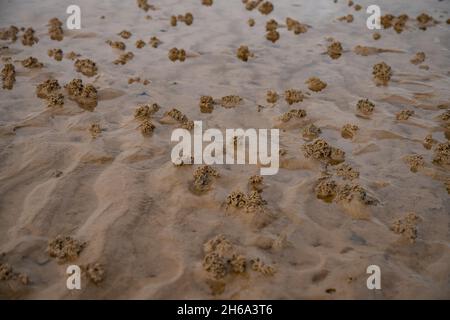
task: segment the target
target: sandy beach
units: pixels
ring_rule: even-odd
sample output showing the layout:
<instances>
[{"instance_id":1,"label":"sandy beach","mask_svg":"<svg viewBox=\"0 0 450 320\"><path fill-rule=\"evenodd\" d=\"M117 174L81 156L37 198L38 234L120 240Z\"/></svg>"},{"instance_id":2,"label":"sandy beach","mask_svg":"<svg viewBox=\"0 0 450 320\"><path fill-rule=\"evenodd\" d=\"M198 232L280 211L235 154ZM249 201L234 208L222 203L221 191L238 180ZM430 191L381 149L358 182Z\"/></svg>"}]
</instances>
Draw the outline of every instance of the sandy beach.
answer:
<instances>
[{"instance_id":1,"label":"sandy beach","mask_svg":"<svg viewBox=\"0 0 450 320\"><path fill-rule=\"evenodd\" d=\"M214 0L210 6L203 0L97 1L76 1L81 10L81 30L68 30L66 8L74 3L64 0L21 1L1 0L0 5L0 54L3 86L0 91L0 299L450 299L450 1L380 0L382 30L368 30L366 8L374 1L292 0L254 1ZM173 165L171 134L176 127L192 131L193 121L202 121L204 128L279 129L280 159L278 174L260 176L260 165ZM67 290L67 266L80 265L82 290ZM368 265L381 268L381 290L369 290L366 284Z\"/></svg>"}]
</instances>

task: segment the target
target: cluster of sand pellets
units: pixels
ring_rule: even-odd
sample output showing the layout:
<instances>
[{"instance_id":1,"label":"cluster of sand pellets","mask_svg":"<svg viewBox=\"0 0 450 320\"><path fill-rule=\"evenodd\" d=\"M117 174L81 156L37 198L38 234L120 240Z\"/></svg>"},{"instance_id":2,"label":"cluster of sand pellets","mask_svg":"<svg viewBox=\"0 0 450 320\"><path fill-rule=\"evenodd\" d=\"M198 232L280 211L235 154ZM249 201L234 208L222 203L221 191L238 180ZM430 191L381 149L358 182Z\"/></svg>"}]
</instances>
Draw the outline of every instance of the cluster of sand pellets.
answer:
<instances>
[{"instance_id":1,"label":"cluster of sand pellets","mask_svg":"<svg viewBox=\"0 0 450 320\"><path fill-rule=\"evenodd\" d=\"M130 31L126 30L122 30L121 32L116 35L118 35L122 37L124 39L129 39L132 35L132 33Z\"/></svg>"},{"instance_id":2,"label":"cluster of sand pellets","mask_svg":"<svg viewBox=\"0 0 450 320\"><path fill-rule=\"evenodd\" d=\"M252 189L247 193L237 190L232 192L227 196L226 201L226 207L228 208L243 209L247 212L264 212L267 201L263 199L259 190Z\"/></svg>"},{"instance_id":3,"label":"cluster of sand pellets","mask_svg":"<svg viewBox=\"0 0 450 320\"><path fill-rule=\"evenodd\" d=\"M274 43L280 38L280 35L277 30L278 26L277 20L271 19L266 23L266 31L267 31L266 35L266 39Z\"/></svg>"},{"instance_id":4,"label":"cluster of sand pellets","mask_svg":"<svg viewBox=\"0 0 450 320\"><path fill-rule=\"evenodd\" d=\"M35 35L35 31L34 29L30 27L25 30L22 36L22 44L25 46L33 46L36 42L37 44L39 40Z\"/></svg>"},{"instance_id":5,"label":"cluster of sand pellets","mask_svg":"<svg viewBox=\"0 0 450 320\"><path fill-rule=\"evenodd\" d=\"M367 117L373 114L375 108L375 104L367 99L363 99L358 101L356 106L357 112L357 114L363 117Z\"/></svg>"},{"instance_id":6,"label":"cluster of sand pellets","mask_svg":"<svg viewBox=\"0 0 450 320\"><path fill-rule=\"evenodd\" d=\"M48 32L52 40L62 41L64 36L63 30L62 27L63 23L58 19L57 18L53 18L49 20L48 25Z\"/></svg>"},{"instance_id":7,"label":"cluster of sand pellets","mask_svg":"<svg viewBox=\"0 0 450 320\"><path fill-rule=\"evenodd\" d=\"M177 15L172 15L170 21L171 26L177 26L178 22L183 22L188 26L192 25L194 18L192 14L192 13L189 12L184 15L180 15L176 16Z\"/></svg>"},{"instance_id":8,"label":"cluster of sand pellets","mask_svg":"<svg viewBox=\"0 0 450 320\"><path fill-rule=\"evenodd\" d=\"M410 60L411 63L415 65L418 65L424 62L426 57L426 56L424 52L417 52L414 57Z\"/></svg>"},{"instance_id":9,"label":"cluster of sand pellets","mask_svg":"<svg viewBox=\"0 0 450 320\"><path fill-rule=\"evenodd\" d=\"M336 175L344 180L354 180L358 178L359 178L360 172L355 169L348 164L346 163L342 163L332 167Z\"/></svg>"},{"instance_id":10,"label":"cluster of sand pellets","mask_svg":"<svg viewBox=\"0 0 450 320\"><path fill-rule=\"evenodd\" d=\"M302 128L302 136L304 140L310 141L315 139L318 138L321 133L322 132L320 128L313 124L309 124Z\"/></svg>"},{"instance_id":11,"label":"cluster of sand pellets","mask_svg":"<svg viewBox=\"0 0 450 320\"><path fill-rule=\"evenodd\" d=\"M301 119L305 117L306 117L306 111L302 109L291 109L280 116L280 121L285 122L287 122L291 120L292 119Z\"/></svg>"},{"instance_id":12,"label":"cluster of sand pellets","mask_svg":"<svg viewBox=\"0 0 450 320\"><path fill-rule=\"evenodd\" d=\"M404 110L402 110L396 114L396 119L399 120L407 120L416 113L412 110L406 109Z\"/></svg>"},{"instance_id":13,"label":"cluster of sand pellets","mask_svg":"<svg viewBox=\"0 0 450 320\"><path fill-rule=\"evenodd\" d=\"M268 103L275 104L278 100L279 96L277 92L273 90L268 90L266 94L266 100Z\"/></svg>"},{"instance_id":14,"label":"cluster of sand pellets","mask_svg":"<svg viewBox=\"0 0 450 320\"><path fill-rule=\"evenodd\" d=\"M186 51L183 49L173 48L169 50L168 55L169 59L174 62L178 60L181 62L182 62L186 60Z\"/></svg>"},{"instance_id":15,"label":"cluster of sand pellets","mask_svg":"<svg viewBox=\"0 0 450 320\"><path fill-rule=\"evenodd\" d=\"M233 108L237 106L241 103L243 99L240 96L236 95L226 95L228 96L223 96L220 100L220 105L225 108Z\"/></svg>"},{"instance_id":16,"label":"cluster of sand pellets","mask_svg":"<svg viewBox=\"0 0 450 320\"><path fill-rule=\"evenodd\" d=\"M93 283L97 285L98 284L104 281L104 280L106 273L103 265L99 263L90 263L85 266L82 266L82 269L85 273L88 279Z\"/></svg>"},{"instance_id":17,"label":"cluster of sand pellets","mask_svg":"<svg viewBox=\"0 0 450 320\"><path fill-rule=\"evenodd\" d=\"M64 104L64 95L60 91L61 88L57 80L53 79L50 79L40 84L36 88L36 93L37 97L41 99L45 99L47 103L47 107L53 108L58 107L62 107Z\"/></svg>"},{"instance_id":18,"label":"cluster of sand pellets","mask_svg":"<svg viewBox=\"0 0 450 320\"><path fill-rule=\"evenodd\" d=\"M29 69L39 69L43 67L43 63L39 62L38 58L32 57L31 56L21 61L22 66Z\"/></svg>"},{"instance_id":19,"label":"cluster of sand pellets","mask_svg":"<svg viewBox=\"0 0 450 320\"><path fill-rule=\"evenodd\" d=\"M65 55L65 58L73 61L81 56L82 55L75 53L77 52L71 51Z\"/></svg>"},{"instance_id":20,"label":"cluster of sand pellets","mask_svg":"<svg viewBox=\"0 0 450 320\"><path fill-rule=\"evenodd\" d=\"M409 165L411 172L416 172L425 165L425 161L422 155L417 154L413 154L411 155L407 155L404 159L405 163Z\"/></svg>"},{"instance_id":21,"label":"cluster of sand pellets","mask_svg":"<svg viewBox=\"0 0 450 320\"><path fill-rule=\"evenodd\" d=\"M426 135L423 141L423 145L426 149L430 150L437 142L433 137L432 134L427 134L429 135Z\"/></svg>"},{"instance_id":22,"label":"cluster of sand pellets","mask_svg":"<svg viewBox=\"0 0 450 320\"><path fill-rule=\"evenodd\" d=\"M348 23L352 23L354 20L354 18L352 14L348 14L348 15L343 16L337 19L340 21L344 21Z\"/></svg>"},{"instance_id":23,"label":"cluster of sand pellets","mask_svg":"<svg viewBox=\"0 0 450 320\"><path fill-rule=\"evenodd\" d=\"M337 59L341 57L343 49L341 43L337 41L333 41L327 48L327 54L333 59Z\"/></svg>"},{"instance_id":24,"label":"cluster of sand pellets","mask_svg":"<svg viewBox=\"0 0 450 320\"><path fill-rule=\"evenodd\" d=\"M96 63L89 59L77 59L74 64L76 71L79 72L88 77L91 77L97 75L98 69Z\"/></svg>"},{"instance_id":25,"label":"cluster of sand pellets","mask_svg":"<svg viewBox=\"0 0 450 320\"><path fill-rule=\"evenodd\" d=\"M141 39L140 39L136 41L135 45L137 49L141 49L141 48L145 47L146 43Z\"/></svg>"},{"instance_id":26,"label":"cluster of sand pellets","mask_svg":"<svg viewBox=\"0 0 450 320\"><path fill-rule=\"evenodd\" d=\"M113 48L116 49L123 51L126 49L126 44L124 42L120 41L114 41L108 40L105 42Z\"/></svg>"},{"instance_id":27,"label":"cluster of sand pellets","mask_svg":"<svg viewBox=\"0 0 450 320\"><path fill-rule=\"evenodd\" d=\"M93 139L95 139L101 134L102 130L101 125L97 123L94 123L89 126L88 130L91 135Z\"/></svg>"},{"instance_id":28,"label":"cluster of sand pellets","mask_svg":"<svg viewBox=\"0 0 450 320\"><path fill-rule=\"evenodd\" d=\"M206 165L205 165L196 169L193 175L194 179L194 180L192 184L192 188L193 192L197 194L201 194L206 192L210 190L214 179L220 177L218 171L210 166Z\"/></svg>"},{"instance_id":29,"label":"cluster of sand pellets","mask_svg":"<svg viewBox=\"0 0 450 320\"><path fill-rule=\"evenodd\" d=\"M147 85L151 83L151 81L147 79L141 79L141 77L133 77L128 79L128 84L138 83L142 83L143 85Z\"/></svg>"},{"instance_id":30,"label":"cluster of sand pellets","mask_svg":"<svg viewBox=\"0 0 450 320\"><path fill-rule=\"evenodd\" d=\"M300 23L299 21L288 17L286 19L286 24L288 31L292 31L293 33L297 35L299 34L306 33L308 30L308 26L305 24Z\"/></svg>"},{"instance_id":31,"label":"cluster of sand pellets","mask_svg":"<svg viewBox=\"0 0 450 320\"><path fill-rule=\"evenodd\" d=\"M161 43L160 39L155 36L152 36L150 39L149 43L153 48L157 48L162 42Z\"/></svg>"},{"instance_id":32,"label":"cluster of sand pellets","mask_svg":"<svg viewBox=\"0 0 450 320\"><path fill-rule=\"evenodd\" d=\"M15 272L13 268L7 263L0 263L0 281L8 281L15 280L20 282L21 284L26 285L29 283L29 279L27 275L23 273L21 273Z\"/></svg>"},{"instance_id":33,"label":"cluster of sand pellets","mask_svg":"<svg viewBox=\"0 0 450 320\"><path fill-rule=\"evenodd\" d=\"M450 165L450 141L446 141L448 142L437 144L434 150L434 152L433 163L440 165L446 165L446 166Z\"/></svg>"},{"instance_id":34,"label":"cluster of sand pellets","mask_svg":"<svg viewBox=\"0 0 450 320\"><path fill-rule=\"evenodd\" d=\"M85 242L81 242L69 236L59 235L49 242L47 248L47 252L49 256L56 259L59 264L73 261L77 259L87 244Z\"/></svg>"},{"instance_id":35,"label":"cluster of sand pellets","mask_svg":"<svg viewBox=\"0 0 450 320\"><path fill-rule=\"evenodd\" d=\"M213 0L202 0L202 5L207 6L212 6L213 4Z\"/></svg>"},{"instance_id":36,"label":"cluster of sand pellets","mask_svg":"<svg viewBox=\"0 0 450 320\"><path fill-rule=\"evenodd\" d=\"M16 28L18 27L12 25L12 26L0 30L0 40L10 40L14 42L17 41L17 36L19 32L19 28Z\"/></svg>"},{"instance_id":37,"label":"cluster of sand pellets","mask_svg":"<svg viewBox=\"0 0 450 320\"><path fill-rule=\"evenodd\" d=\"M63 51L61 49L55 48L53 49L49 49L47 52L48 56L53 58L54 60L58 61L62 61L63 57Z\"/></svg>"},{"instance_id":38,"label":"cluster of sand pellets","mask_svg":"<svg viewBox=\"0 0 450 320\"><path fill-rule=\"evenodd\" d=\"M90 111L94 110L98 103L98 99L97 90L92 84L88 84L84 85L81 79L74 79L64 86L68 94L69 99L74 101L78 104L80 108Z\"/></svg>"},{"instance_id":39,"label":"cluster of sand pellets","mask_svg":"<svg viewBox=\"0 0 450 320\"><path fill-rule=\"evenodd\" d=\"M16 80L15 76L16 74L15 68L13 64L9 63L8 63L3 66L1 73L2 81L2 88L5 89L11 90L13 87Z\"/></svg>"},{"instance_id":40,"label":"cluster of sand pellets","mask_svg":"<svg viewBox=\"0 0 450 320\"><path fill-rule=\"evenodd\" d=\"M410 212L402 218L395 220L391 226L391 230L395 233L401 235L403 239L404 239L412 244L416 241L418 232L417 227L418 221L419 223L421 219L414 212Z\"/></svg>"},{"instance_id":41,"label":"cluster of sand pellets","mask_svg":"<svg viewBox=\"0 0 450 320\"><path fill-rule=\"evenodd\" d=\"M357 125L351 124L345 124L341 129L341 136L345 139L353 139L358 131L359 131L359 127Z\"/></svg>"},{"instance_id":42,"label":"cluster of sand pellets","mask_svg":"<svg viewBox=\"0 0 450 320\"><path fill-rule=\"evenodd\" d=\"M373 73L373 79L376 84L377 85L381 85L386 86L391 78L392 74L392 72L391 67L384 62L380 62L382 63L375 64L373 67L372 75Z\"/></svg>"},{"instance_id":43,"label":"cluster of sand pellets","mask_svg":"<svg viewBox=\"0 0 450 320\"><path fill-rule=\"evenodd\" d=\"M130 51L120 55L119 56L116 60L113 61L114 64L118 65L122 65L126 64L126 63L134 58L134 54Z\"/></svg>"},{"instance_id":44,"label":"cluster of sand pellets","mask_svg":"<svg viewBox=\"0 0 450 320\"><path fill-rule=\"evenodd\" d=\"M315 77L311 77L304 83L308 84L309 91L310 90L315 92L319 92L321 91L327 87L327 83L324 82L319 79L320 78Z\"/></svg>"},{"instance_id":45,"label":"cluster of sand pellets","mask_svg":"<svg viewBox=\"0 0 450 320\"><path fill-rule=\"evenodd\" d=\"M201 112L204 113L212 113L212 112L214 109L214 104L215 104L214 100L212 96L201 96L200 98L199 107Z\"/></svg>"},{"instance_id":46,"label":"cluster of sand pellets","mask_svg":"<svg viewBox=\"0 0 450 320\"><path fill-rule=\"evenodd\" d=\"M260 258L247 259L224 235L218 235L206 242L203 248L204 256L202 265L204 269L213 280L223 280L234 274L235 275L243 274L247 272L249 265L252 270L258 272L266 276L273 276L277 270L271 265L267 264ZM216 294L222 292L215 292Z\"/></svg>"},{"instance_id":47,"label":"cluster of sand pellets","mask_svg":"<svg viewBox=\"0 0 450 320\"><path fill-rule=\"evenodd\" d=\"M285 89L284 95L285 101L290 105L297 103L302 102L305 96L304 95L302 92L302 91L294 89L287 89L286 91Z\"/></svg>"},{"instance_id":48,"label":"cluster of sand pellets","mask_svg":"<svg viewBox=\"0 0 450 320\"><path fill-rule=\"evenodd\" d=\"M148 0L137 0L138 7L146 12L149 10L156 10L156 7L154 5L148 4Z\"/></svg>"},{"instance_id":49,"label":"cluster of sand pellets","mask_svg":"<svg viewBox=\"0 0 450 320\"><path fill-rule=\"evenodd\" d=\"M151 121L151 117L160 110L160 106L156 103L152 103L154 104L147 104L139 105L135 111L134 116L135 119L140 122L139 128L143 136L146 136L150 134L154 131L155 127L153 123Z\"/></svg>"},{"instance_id":50,"label":"cluster of sand pellets","mask_svg":"<svg viewBox=\"0 0 450 320\"><path fill-rule=\"evenodd\" d=\"M312 158L326 163L333 164L338 164L345 161L345 152L338 148L333 147L327 143L324 139L319 138L310 143L304 144L302 148L304 154L306 158Z\"/></svg>"},{"instance_id":51,"label":"cluster of sand pellets","mask_svg":"<svg viewBox=\"0 0 450 320\"><path fill-rule=\"evenodd\" d=\"M194 122L187 117L187 116L177 109L175 108L174 108L167 112L166 112L165 116L171 119L176 122L183 128L188 130L192 130L194 127Z\"/></svg>"},{"instance_id":52,"label":"cluster of sand pellets","mask_svg":"<svg viewBox=\"0 0 450 320\"><path fill-rule=\"evenodd\" d=\"M359 172L355 170L350 166L344 163L338 165L334 171L334 175L328 172L323 172L322 175L318 180L314 190L317 198L329 203L333 202L340 203L351 203L355 201L365 205L376 205L378 202L373 196L369 195L365 188L364 188L355 181L359 178ZM353 218L364 218L364 216L356 216ZM343 182L339 181L340 178Z\"/></svg>"},{"instance_id":53,"label":"cluster of sand pellets","mask_svg":"<svg viewBox=\"0 0 450 320\"><path fill-rule=\"evenodd\" d=\"M258 7L258 10L261 14L266 15L270 14L274 9L274 7L272 3L268 1L258 0L245 0L241 1L245 4L245 8L249 11L251 11Z\"/></svg>"},{"instance_id":54,"label":"cluster of sand pellets","mask_svg":"<svg viewBox=\"0 0 450 320\"><path fill-rule=\"evenodd\" d=\"M238 48L237 53L237 57L241 60L245 62L247 62L249 58L250 57L254 57L254 54L249 50L248 46L242 45Z\"/></svg>"}]
</instances>

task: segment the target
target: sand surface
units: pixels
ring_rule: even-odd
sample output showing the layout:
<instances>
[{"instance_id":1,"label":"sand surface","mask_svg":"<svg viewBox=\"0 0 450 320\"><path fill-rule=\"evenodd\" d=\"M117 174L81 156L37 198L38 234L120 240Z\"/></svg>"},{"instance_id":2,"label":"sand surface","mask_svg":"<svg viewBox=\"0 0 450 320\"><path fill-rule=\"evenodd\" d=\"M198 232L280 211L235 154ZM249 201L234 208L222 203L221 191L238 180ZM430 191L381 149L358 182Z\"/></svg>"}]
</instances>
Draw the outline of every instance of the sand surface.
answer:
<instances>
[{"instance_id":1,"label":"sand surface","mask_svg":"<svg viewBox=\"0 0 450 320\"><path fill-rule=\"evenodd\" d=\"M241 1L215 0L211 7L201 5L201 0L150 0L157 10L142 11L134 1L81 1L82 30L67 30L65 10L73 1L4 1L0 2L0 27L33 27L40 42L31 46L23 46L20 38L15 42L0 40L2 69L10 56L17 72L13 90L0 89L0 263L29 278L26 285L16 277L0 281L0 298L99 299L103 298L162 299L229 299L333 299L450 298L450 198L445 184L450 178L449 163L433 163L437 143L449 143L448 123L438 119L450 106L450 58L449 1L377 1L383 13L408 14L410 18L400 35L392 29L380 30L381 40L372 39L373 31L367 29L365 8L373 1L355 1L364 8L357 12L344 1L319 0L313 1L288 0L274 1L274 11L268 15L246 10ZM205 128L281 128L281 168L277 175L264 177L262 196L266 202L265 213L226 208L226 198L233 190L247 191L249 177L260 172L255 165L218 165L209 191L199 194L192 191L193 175L199 165L175 167L170 160L172 124L158 121L174 107L193 120L202 120ZM302 129L312 123L321 130L319 137L345 152L345 162L361 174L353 182L364 188L376 202L373 206L356 201L326 202L316 197L316 187L326 165L304 155ZM51 77L63 86L75 77L94 85L98 91L98 105L92 113L66 98L63 108L46 107L45 101L36 97L36 86ZM221 233L247 261L246 270L216 280L204 268L204 244ZM105 271L102 281L95 283L83 276L81 291L66 289L66 267L71 264L83 265L100 263ZM59 262L47 253L48 242L60 234L87 243L74 261ZM97 75L89 78L76 71L72 60L56 61L47 55L47 49L60 48L65 53L73 51L97 63ZM133 114L138 104L157 103L162 107L152 118L154 133L142 136ZM213 113L201 113L198 104L202 94L216 98L237 94L244 99L235 109L214 105ZM309 93L302 102L289 106L281 96L276 104L266 103L266 92L273 89L280 94L291 87ZM372 79L372 66L383 61L393 69L388 86L377 86ZM382 290L367 290L367 266L379 265L382 273ZM63 22L64 38L61 42L49 39L47 22L55 16ZM265 39L267 20L278 20L280 39L274 43ZM422 31L416 25L415 17L424 12L441 22ZM290 109L305 109L307 117L280 124L278 118ZM376 105L370 117L357 116L356 103L367 98ZM412 212L418 217L403 235L392 224ZM309 26L307 32L296 35L285 27L286 16ZM192 12L194 24L170 26L170 16ZM342 43L343 51L340 59L331 59L326 53L331 38ZM317 76L328 85L320 92L309 91L305 80ZM25 69L19 61L33 55L45 65L40 69ZM186 50L186 61L170 61L168 51L174 47ZM353 139L343 139L340 129L348 123L359 127ZM386 49L361 56L352 50L358 45ZM243 44L254 54L245 62L237 58L236 51ZM411 171L407 156L422 155L423 163ZM131 51L135 56L124 65L112 63L122 54ZM406 108L415 112L408 120L397 120L395 115ZM419 66L410 62L417 52L425 52L427 58ZM124 41L126 51L111 48L105 41ZM94 140L88 128L95 122L103 129ZM437 141L430 150L424 147L423 141L429 133ZM156 49L147 44L154 35L163 42ZM350 13L355 17L351 24L337 19ZM133 33L128 40L116 35L124 29ZM128 82L128 78L148 79L151 83ZM147 45L138 50L134 43L141 38ZM261 261L269 268L261 268L251 259ZM246 23L250 17L256 22L252 28Z\"/></svg>"}]
</instances>

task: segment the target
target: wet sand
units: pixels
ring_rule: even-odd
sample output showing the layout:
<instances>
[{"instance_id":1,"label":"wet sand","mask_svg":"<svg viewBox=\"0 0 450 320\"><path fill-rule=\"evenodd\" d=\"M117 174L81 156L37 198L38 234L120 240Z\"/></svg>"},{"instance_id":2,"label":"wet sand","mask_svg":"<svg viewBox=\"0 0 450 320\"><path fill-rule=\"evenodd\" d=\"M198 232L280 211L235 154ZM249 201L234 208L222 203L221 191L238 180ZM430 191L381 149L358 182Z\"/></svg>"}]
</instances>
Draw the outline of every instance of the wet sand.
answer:
<instances>
[{"instance_id":1,"label":"wet sand","mask_svg":"<svg viewBox=\"0 0 450 320\"><path fill-rule=\"evenodd\" d=\"M371 1L355 1L363 7L358 12L345 1L273 1L274 10L266 15L255 9L249 12L241 1L214 0L212 6L203 6L200 1L155 0L147 12L137 7L136 1L80 1L82 30L67 30L65 10L72 2L43 0L36 4L9 1L0 3L0 27L32 27L39 42L24 47L20 30L17 41L1 40L1 68L11 62L15 68L15 81L11 90L0 88L0 299L100 299L104 298L143 299L387 299L450 299L450 164L448 159L450 88L449 1L378 1L382 14L409 15L403 31L367 29L365 9ZM258 180L258 165L214 165L215 172L197 165L175 166L171 161L170 133L176 128L201 119L205 128L280 128L281 165L278 174ZM73 264L83 266L82 290L69 291L66 287L66 266ZM36 97L36 87L48 79L56 79L62 88L49 101ZM381 267L382 290L368 290L366 269L370 264ZM64 86L77 77L91 89L71 98ZM393 73L383 85L374 79L374 66L384 61ZM424 12L440 22L421 31L415 18ZM290 105L284 95L287 89L300 90L305 98ZM63 22L63 40L52 40L48 32L58 38L57 24L47 25L54 16ZM235 95L243 99L232 107L221 107L220 98ZM341 42L342 52L333 59L327 52L333 41ZM44 66L29 69L20 62L32 56ZM139 106L157 103L161 108L156 111L135 113ZM167 113L175 108L187 119L169 122ZM279 40L267 40L277 36L265 26L270 19L276 20ZM245 62L236 55L240 46L247 46L251 54ZM48 55L51 49L62 49L64 56L60 62ZM132 33L128 40L118 35L123 29ZM170 25L173 16L183 15L176 26ZM177 48L175 62L168 58L172 48ZM267 102L270 89L280 96ZM192 25L185 22L186 12L193 15ZM81 56L72 60L65 57L72 51ZM375 106L359 105L358 101L367 99ZM353 22L338 20L352 13ZM287 28L286 17L298 20ZM214 97L203 100L203 113L199 103L202 96ZM76 64L76 60L91 59L96 69L88 61ZM382 36L376 41L372 35L377 32Z\"/></svg>"}]
</instances>

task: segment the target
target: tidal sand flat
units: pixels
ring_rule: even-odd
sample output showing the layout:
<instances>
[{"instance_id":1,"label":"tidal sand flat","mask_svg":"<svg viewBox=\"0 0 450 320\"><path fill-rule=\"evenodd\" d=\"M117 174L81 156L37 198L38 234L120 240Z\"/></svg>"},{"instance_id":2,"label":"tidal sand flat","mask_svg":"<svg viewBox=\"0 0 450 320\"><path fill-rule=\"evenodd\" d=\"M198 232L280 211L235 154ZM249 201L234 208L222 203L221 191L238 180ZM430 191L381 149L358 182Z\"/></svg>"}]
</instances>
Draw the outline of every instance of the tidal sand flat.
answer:
<instances>
[{"instance_id":1,"label":"tidal sand flat","mask_svg":"<svg viewBox=\"0 0 450 320\"><path fill-rule=\"evenodd\" d=\"M379 0L380 29L368 29L370 0L304 0L262 1L199 0L77 1L80 12L80 29L69 28L67 10L72 1L41 0L37 1L0 1L0 299L450 299L450 1ZM265 164L258 159L256 164L192 163L190 155L173 161L171 135L177 129L192 133L200 120L204 130L212 128L224 133L231 128L279 131L278 167L275 174L262 175ZM69 266L78 266L81 273L81 289L71 291L67 284ZM223 142L225 156L246 142L245 136L237 135ZM367 287L370 266L380 267L380 288Z\"/></svg>"}]
</instances>

